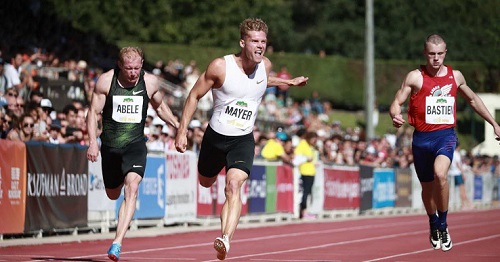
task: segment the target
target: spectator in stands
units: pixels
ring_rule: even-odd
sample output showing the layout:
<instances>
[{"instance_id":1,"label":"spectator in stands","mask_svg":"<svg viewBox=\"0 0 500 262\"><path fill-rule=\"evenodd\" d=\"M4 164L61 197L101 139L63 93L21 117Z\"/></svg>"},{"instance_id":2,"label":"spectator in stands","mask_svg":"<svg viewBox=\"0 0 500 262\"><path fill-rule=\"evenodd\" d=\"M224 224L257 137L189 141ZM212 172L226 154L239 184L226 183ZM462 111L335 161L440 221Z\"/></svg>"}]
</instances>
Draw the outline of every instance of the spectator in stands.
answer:
<instances>
[{"instance_id":1,"label":"spectator in stands","mask_svg":"<svg viewBox=\"0 0 500 262\"><path fill-rule=\"evenodd\" d=\"M17 90L13 88L9 88L7 92L7 96L5 98L7 105L5 106L7 111L7 112L11 112L19 118L21 117L23 113L23 109L19 103L18 105L18 97L17 92L14 91Z\"/></svg>"},{"instance_id":2,"label":"spectator in stands","mask_svg":"<svg viewBox=\"0 0 500 262\"><path fill-rule=\"evenodd\" d=\"M465 179L462 158L460 151L460 145L457 141L457 144L453 154L452 162L451 163L448 174L454 179L454 186L459 189L461 208L464 210L469 210L473 208L472 204L468 197L466 193L465 184Z\"/></svg>"},{"instance_id":3,"label":"spectator in stands","mask_svg":"<svg viewBox=\"0 0 500 262\"><path fill-rule=\"evenodd\" d=\"M170 151L175 150L175 141L174 136L171 135L171 131L169 127L165 124L162 128L161 130L160 139L162 141L163 145L163 151L166 152Z\"/></svg>"},{"instance_id":4,"label":"spectator in stands","mask_svg":"<svg viewBox=\"0 0 500 262\"><path fill-rule=\"evenodd\" d=\"M316 132L309 131L304 134L294 151L294 156L295 158L293 162L295 166L298 166L301 175L302 187L302 197L300 205L300 210L299 217L307 219L315 218L315 216L307 212L307 205L309 196L312 194L312 187L314 183L314 179L316 174L316 170L315 163L318 161L315 147L318 137Z\"/></svg>"},{"instance_id":5,"label":"spectator in stands","mask_svg":"<svg viewBox=\"0 0 500 262\"><path fill-rule=\"evenodd\" d=\"M4 116L4 122L2 135L1 139L6 139L8 134L13 128L18 126L19 118L13 112L5 111Z\"/></svg>"},{"instance_id":6,"label":"spectator in stands","mask_svg":"<svg viewBox=\"0 0 500 262\"><path fill-rule=\"evenodd\" d=\"M11 129L7 135L7 140L18 141L26 142L32 140L34 136L34 127L35 123L33 117L29 115L22 115L18 124L18 125Z\"/></svg>"},{"instance_id":7,"label":"spectator in stands","mask_svg":"<svg viewBox=\"0 0 500 262\"><path fill-rule=\"evenodd\" d=\"M277 91L276 96L279 99L277 100L282 100L277 104L286 105L286 101L288 97L288 86L284 85L277 85L278 89L275 91ZM286 80L292 79L292 75L289 72L286 66L282 65L280 70L276 75L276 77Z\"/></svg>"},{"instance_id":8,"label":"spectator in stands","mask_svg":"<svg viewBox=\"0 0 500 262\"><path fill-rule=\"evenodd\" d=\"M18 95L22 95L27 94L26 85L30 79L30 75L22 72L21 66L23 62L23 55L21 52L17 52L12 56L10 63L4 63L4 74L8 81L7 87L9 88L13 87L18 91ZM24 74L24 77L21 75Z\"/></svg>"},{"instance_id":9,"label":"spectator in stands","mask_svg":"<svg viewBox=\"0 0 500 262\"><path fill-rule=\"evenodd\" d=\"M285 152L284 144L288 139L288 135L284 131L283 127L278 127L277 131L268 133L268 139L266 143L262 149L261 154L264 159L270 161L277 161L279 160L285 163L291 164L291 156Z\"/></svg>"},{"instance_id":10,"label":"spectator in stands","mask_svg":"<svg viewBox=\"0 0 500 262\"><path fill-rule=\"evenodd\" d=\"M3 97L6 92L8 87L8 80L6 76L4 74L4 66L5 62L0 56L0 98L2 95Z\"/></svg>"},{"instance_id":11,"label":"spectator in stands","mask_svg":"<svg viewBox=\"0 0 500 262\"><path fill-rule=\"evenodd\" d=\"M39 108L40 106L36 104L30 104L30 105L26 110L27 114L28 114L33 118L35 125L33 128L33 140L40 141L44 141L44 142L48 141L48 127L46 123L40 119L39 112Z\"/></svg>"},{"instance_id":12,"label":"spectator in stands","mask_svg":"<svg viewBox=\"0 0 500 262\"><path fill-rule=\"evenodd\" d=\"M63 137L65 138L67 144L68 143L79 143L84 139L83 135L83 131L78 127L77 121L78 109L72 104L68 104L63 108L63 112L65 115L65 120L67 121L67 125L63 127L62 128Z\"/></svg>"},{"instance_id":13,"label":"spectator in stands","mask_svg":"<svg viewBox=\"0 0 500 262\"><path fill-rule=\"evenodd\" d=\"M52 144L61 144L66 143L66 142L61 133L61 127L59 124L55 123L56 124L51 124L49 128L49 137L48 142Z\"/></svg>"},{"instance_id":14,"label":"spectator in stands","mask_svg":"<svg viewBox=\"0 0 500 262\"><path fill-rule=\"evenodd\" d=\"M5 132L8 128L9 127L9 123L8 123L5 115L5 111L3 107L1 107L0 110L0 139L1 139L5 138L6 134Z\"/></svg>"},{"instance_id":15,"label":"spectator in stands","mask_svg":"<svg viewBox=\"0 0 500 262\"><path fill-rule=\"evenodd\" d=\"M89 161L96 162L99 152L98 139L98 115L102 115L102 133L100 137L102 144L101 148L103 179L107 196L114 201L120 196L123 187L124 199L119 210L116 232L114 240L107 253L109 258L115 261L119 261L122 243L135 211L139 185L143 178L146 167L147 148L144 136L145 120L148 113L148 105L152 106L158 116L164 121L177 128L179 124L170 109L163 101L163 93L159 91L158 78L152 74L146 73L142 68L144 60L143 51L137 47L124 47L120 51L116 68L108 71L99 77L93 95L87 117L87 122L89 138L89 145L87 156Z\"/></svg>"}]
</instances>

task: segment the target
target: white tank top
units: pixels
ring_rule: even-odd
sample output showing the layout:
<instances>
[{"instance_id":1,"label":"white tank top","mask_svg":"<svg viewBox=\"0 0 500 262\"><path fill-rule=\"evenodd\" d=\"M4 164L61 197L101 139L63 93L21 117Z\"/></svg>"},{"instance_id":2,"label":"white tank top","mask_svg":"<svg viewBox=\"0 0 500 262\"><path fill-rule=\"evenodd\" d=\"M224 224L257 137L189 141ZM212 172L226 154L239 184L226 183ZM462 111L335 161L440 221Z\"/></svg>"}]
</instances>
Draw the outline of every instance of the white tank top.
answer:
<instances>
[{"instance_id":1,"label":"white tank top","mask_svg":"<svg viewBox=\"0 0 500 262\"><path fill-rule=\"evenodd\" d=\"M212 93L214 100L214 111L209 123L212 129L218 133L229 136L238 136L248 134L252 132L256 120L258 108L267 87L267 75L263 61L256 65L254 72L250 75L246 75L237 64L233 55L224 56L226 67L226 73L224 82L220 88L213 88Z\"/></svg>"}]
</instances>

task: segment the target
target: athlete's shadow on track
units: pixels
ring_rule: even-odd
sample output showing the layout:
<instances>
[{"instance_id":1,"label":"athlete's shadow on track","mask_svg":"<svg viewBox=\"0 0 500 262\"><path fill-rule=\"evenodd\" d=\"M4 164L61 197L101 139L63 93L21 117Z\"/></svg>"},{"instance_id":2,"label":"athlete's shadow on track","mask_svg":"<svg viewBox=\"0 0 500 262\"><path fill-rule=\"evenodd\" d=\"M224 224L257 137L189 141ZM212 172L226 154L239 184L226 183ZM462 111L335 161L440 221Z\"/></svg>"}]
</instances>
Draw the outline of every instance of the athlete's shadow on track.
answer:
<instances>
[{"instance_id":1,"label":"athlete's shadow on track","mask_svg":"<svg viewBox=\"0 0 500 262\"><path fill-rule=\"evenodd\" d=\"M99 262L110 261L107 259L93 259L75 258L66 258L48 257L34 257L30 258L33 260L44 261L73 261L92 262Z\"/></svg>"}]
</instances>

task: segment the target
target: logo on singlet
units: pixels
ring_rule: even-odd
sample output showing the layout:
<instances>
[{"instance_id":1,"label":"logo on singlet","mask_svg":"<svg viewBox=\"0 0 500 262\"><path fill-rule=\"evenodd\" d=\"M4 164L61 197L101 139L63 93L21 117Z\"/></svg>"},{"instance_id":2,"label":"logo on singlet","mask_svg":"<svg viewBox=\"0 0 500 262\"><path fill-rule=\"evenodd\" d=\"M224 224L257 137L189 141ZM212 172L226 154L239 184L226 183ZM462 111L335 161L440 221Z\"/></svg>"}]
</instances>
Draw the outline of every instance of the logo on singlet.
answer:
<instances>
[{"instance_id":1,"label":"logo on singlet","mask_svg":"<svg viewBox=\"0 0 500 262\"><path fill-rule=\"evenodd\" d=\"M133 95L136 95L141 93L145 90L142 90L138 91L133 91Z\"/></svg>"}]
</instances>

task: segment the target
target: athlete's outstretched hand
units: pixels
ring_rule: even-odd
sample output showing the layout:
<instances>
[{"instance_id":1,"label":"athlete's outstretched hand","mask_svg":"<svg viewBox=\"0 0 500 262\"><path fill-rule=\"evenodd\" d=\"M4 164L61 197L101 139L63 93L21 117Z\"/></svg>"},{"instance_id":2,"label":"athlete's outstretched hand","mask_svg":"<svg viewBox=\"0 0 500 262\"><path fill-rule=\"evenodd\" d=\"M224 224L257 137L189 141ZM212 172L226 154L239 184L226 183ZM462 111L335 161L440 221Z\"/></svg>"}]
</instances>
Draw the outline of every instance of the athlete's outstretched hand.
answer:
<instances>
[{"instance_id":1,"label":"athlete's outstretched hand","mask_svg":"<svg viewBox=\"0 0 500 262\"><path fill-rule=\"evenodd\" d=\"M405 122L405 120L404 120L402 115L401 114L397 114L399 115L395 115L392 119L394 128L395 127L398 128L402 126Z\"/></svg>"},{"instance_id":2,"label":"athlete's outstretched hand","mask_svg":"<svg viewBox=\"0 0 500 262\"><path fill-rule=\"evenodd\" d=\"M309 78L307 77L301 76L299 77L294 78L290 81L292 81L292 85L295 86L303 86L307 85L307 82Z\"/></svg>"},{"instance_id":3,"label":"athlete's outstretched hand","mask_svg":"<svg viewBox=\"0 0 500 262\"><path fill-rule=\"evenodd\" d=\"M183 153L186 151L187 145L187 135L182 133L179 130L178 132L175 139L175 146L177 151L181 153Z\"/></svg>"},{"instance_id":4,"label":"athlete's outstretched hand","mask_svg":"<svg viewBox=\"0 0 500 262\"><path fill-rule=\"evenodd\" d=\"M498 141L500 141L500 126L498 126L494 128L494 132L496 135L495 139Z\"/></svg>"}]
</instances>

